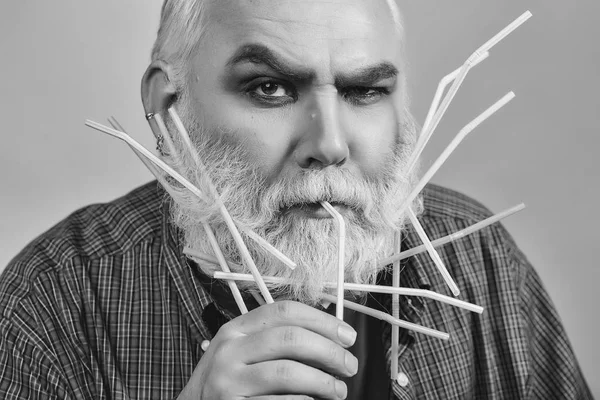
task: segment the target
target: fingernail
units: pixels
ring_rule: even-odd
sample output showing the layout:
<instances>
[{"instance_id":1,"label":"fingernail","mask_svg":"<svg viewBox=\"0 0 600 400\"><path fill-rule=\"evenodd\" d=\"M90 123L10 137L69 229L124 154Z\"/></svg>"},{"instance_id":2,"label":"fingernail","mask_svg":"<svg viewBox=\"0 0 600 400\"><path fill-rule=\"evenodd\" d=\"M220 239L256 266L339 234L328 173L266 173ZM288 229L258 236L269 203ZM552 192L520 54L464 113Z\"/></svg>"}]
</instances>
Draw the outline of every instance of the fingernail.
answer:
<instances>
[{"instance_id":1,"label":"fingernail","mask_svg":"<svg viewBox=\"0 0 600 400\"><path fill-rule=\"evenodd\" d=\"M343 381L337 380L335 382L335 388L337 396L341 399L346 399L347 395L347 388L346 384Z\"/></svg>"},{"instance_id":2,"label":"fingernail","mask_svg":"<svg viewBox=\"0 0 600 400\"><path fill-rule=\"evenodd\" d=\"M354 330L350 327L344 325L340 325L338 328L338 336L342 343L349 346L353 345L356 339L357 334L355 330Z\"/></svg>"},{"instance_id":3,"label":"fingernail","mask_svg":"<svg viewBox=\"0 0 600 400\"><path fill-rule=\"evenodd\" d=\"M348 371L351 375L355 375L357 373L358 367L358 360L355 356L348 352L346 352L345 357L345 364Z\"/></svg>"}]
</instances>

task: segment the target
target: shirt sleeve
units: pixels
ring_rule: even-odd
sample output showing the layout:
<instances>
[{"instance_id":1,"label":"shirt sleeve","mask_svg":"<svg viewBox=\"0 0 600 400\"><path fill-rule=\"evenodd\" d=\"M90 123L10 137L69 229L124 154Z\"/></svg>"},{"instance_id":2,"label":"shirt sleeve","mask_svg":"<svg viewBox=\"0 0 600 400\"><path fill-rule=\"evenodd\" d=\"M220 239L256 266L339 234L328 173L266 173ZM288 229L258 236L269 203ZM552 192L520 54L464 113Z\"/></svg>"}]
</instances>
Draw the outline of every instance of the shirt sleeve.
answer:
<instances>
[{"instance_id":1,"label":"shirt sleeve","mask_svg":"<svg viewBox=\"0 0 600 400\"><path fill-rule=\"evenodd\" d=\"M19 399L73 399L64 389L56 371L48 357L34 344L15 331L9 322L5 319L0 321L2 337L0 339L0 398L8 400Z\"/></svg>"},{"instance_id":2,"label":"shirt sleeve","mask_svg":"<svg viewBox=\"0 0 600 400\"><path fill-rule=\"evenodd\" d=\"M586 383L579 365L557 312L536 271L523 257L519 260L521 271L524 272L521 289L521 318L525 328L530 368L527 384L527 398L538 399L593 399L591 393Z\"/></svg>"},{"instance_id":3,"label":"shirt sleeve","mask_svg":"<svg viewBox=\"0 0 600 400\"><path fill-rule=\"evenodd\" d=\"M0 302L0 399L64 399L68 400L97 398L94 385L94 377L90 374L86 361L90 356L77 344L85 342L85 332L75 328L82 318L71 310L77 307L67 301L65 289L58 286L55 278L39 273L36 280L27 280L25 274L14 273L9 269L7 274L3 275L0 287L4 292ZM28 290L16 290L23 287Z\"/></svg>"}]
</instances>

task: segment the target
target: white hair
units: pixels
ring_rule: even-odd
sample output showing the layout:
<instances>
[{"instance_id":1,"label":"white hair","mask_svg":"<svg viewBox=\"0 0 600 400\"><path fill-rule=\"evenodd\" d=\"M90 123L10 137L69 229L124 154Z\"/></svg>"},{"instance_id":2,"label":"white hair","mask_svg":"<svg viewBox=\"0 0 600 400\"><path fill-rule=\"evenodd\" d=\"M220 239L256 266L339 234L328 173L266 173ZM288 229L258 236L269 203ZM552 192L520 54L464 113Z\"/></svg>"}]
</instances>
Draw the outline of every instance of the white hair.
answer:
<instances>
[{"instance_id":1,"label":"white hair","mask_svg":"<svg viewBox=\"0 0 600 400\"><path fill-rule=\"evenodd\" d=\"M210 0L165 0L162 7L160 22L156 40L153 47L151 57L152 61L160 60L168 63L172 66L177 77L183 77L186 71L186 65L205 34L208 24L207 11ZM404 29L400 11L396 0L386 0L390 12L399 34L403 37ZM184 82L174 82L179 85Z\"/></svg>"},{"instance_id":2,"label":"white hair","mask_svg":"<svg viewBox=\"0 0 600 400\"><path fill-rule=\"evenodd\" d=\"M208 5L208 0L165 0L162 7L159 27L156 40L152 50L151 58L153 62L158 60L163 61L171 65L175 76L179 81L174 83L178 85L185 84L182 80L187 70L187 64L195 50L198 46L207 29L208 22L206 18Z\"/></svg>"}]
</instances>

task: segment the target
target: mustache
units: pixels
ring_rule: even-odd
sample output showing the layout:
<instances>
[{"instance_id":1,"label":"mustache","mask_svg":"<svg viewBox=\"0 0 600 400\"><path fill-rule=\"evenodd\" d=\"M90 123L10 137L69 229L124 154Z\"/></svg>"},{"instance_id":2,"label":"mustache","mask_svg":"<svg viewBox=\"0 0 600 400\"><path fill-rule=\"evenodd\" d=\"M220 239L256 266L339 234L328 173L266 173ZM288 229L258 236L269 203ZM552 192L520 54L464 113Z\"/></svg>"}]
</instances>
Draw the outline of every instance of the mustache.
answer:
<instances>
[{"instance_id":1,"label":"mustache","mask_svg":"<svg viewBox=\"0 0 600 400\"><path fill-rule=\"evenodd\" d=\"M275 210L284 210L309 204L313 204L325 201L332 203L342 204L357 211L364 211L372 207L374 200L370 194L380 192L378 187L381 183L372 182L347 170L330 170L326 169L317 171L304 171L292 177L285 178L273 184L266 192L262 200L264 204Z\"/></svg>"}]
</instances>

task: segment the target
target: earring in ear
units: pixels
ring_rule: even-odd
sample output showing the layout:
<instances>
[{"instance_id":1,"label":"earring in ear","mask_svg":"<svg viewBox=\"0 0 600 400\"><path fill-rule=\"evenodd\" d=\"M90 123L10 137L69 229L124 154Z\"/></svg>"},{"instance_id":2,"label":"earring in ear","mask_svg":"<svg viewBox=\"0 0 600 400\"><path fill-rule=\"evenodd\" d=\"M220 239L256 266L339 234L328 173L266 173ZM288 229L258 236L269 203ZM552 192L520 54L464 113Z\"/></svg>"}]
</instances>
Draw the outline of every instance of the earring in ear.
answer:
<instances>
[{"instance_id":1,"label":"earring in ear","mask_svg":"<svg viewBox=\"0 0 600 400\"><path fill-rule=\"evenodd\" d=\"M157 144L156 149L159 153L161 156L165 156L166 154L163 147L164 145L164 138L162 135L158 135L157 138Z\"/></svg>"},{"instance_id":2,"label":"earring in ear","mask_svg":"<svg viewBox=\"0 0 600 400\"><path fill-rule=\"evenodd\" d=\"M159 153L161 156L165 156L166 154L163 147L164 145L164 139L163 135L158 135L157 138L157 144L156 149ZM155 117L155 113L151 112L145 115L145 117L147 121L151 121Z\"/></svg>"}]
</instances>

